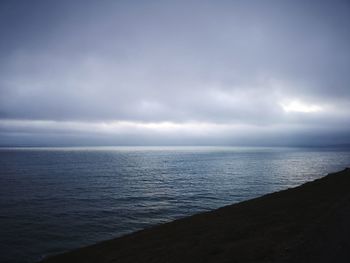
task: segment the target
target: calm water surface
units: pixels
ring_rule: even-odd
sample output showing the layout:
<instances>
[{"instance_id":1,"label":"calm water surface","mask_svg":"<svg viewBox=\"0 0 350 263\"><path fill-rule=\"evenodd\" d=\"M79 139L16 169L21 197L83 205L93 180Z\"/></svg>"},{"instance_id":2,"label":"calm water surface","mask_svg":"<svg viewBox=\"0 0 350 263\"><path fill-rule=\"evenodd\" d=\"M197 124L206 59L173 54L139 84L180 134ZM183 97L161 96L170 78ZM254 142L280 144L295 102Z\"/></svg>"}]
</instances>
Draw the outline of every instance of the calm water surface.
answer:
<instances>
[{"instance_id":1,"label":"calm water surface","mask_svg":"<svg viewBox=\"0 0 350 263\"><path fill-rule=\"evenodd\" d=\"M132 147L128 148L116 147L100 147L98 148L0 148L0 262L34 262L47 255L53 254L118 236L153 225L244 200L274 191L292 187L334 171L350 166L350 151L333 149L279 148L227 148L205 147Z\"/></svg>"}]
</instances>

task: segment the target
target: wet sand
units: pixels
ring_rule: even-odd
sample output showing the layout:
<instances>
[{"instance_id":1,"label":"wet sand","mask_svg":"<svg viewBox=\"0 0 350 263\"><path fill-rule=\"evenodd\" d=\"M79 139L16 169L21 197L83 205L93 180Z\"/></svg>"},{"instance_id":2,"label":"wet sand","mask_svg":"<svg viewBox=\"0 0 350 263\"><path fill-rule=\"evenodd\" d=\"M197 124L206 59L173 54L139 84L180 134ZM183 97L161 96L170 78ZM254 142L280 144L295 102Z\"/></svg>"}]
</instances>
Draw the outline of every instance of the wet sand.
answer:
<instances>
[{"instance_id":1,"label":"wet sand","mask_svg":"<svg viewBox=\"0 0 350 263\"><path fill-rule=\"evenodd\" d=\"M121 237L48 258L43 262L195 262L339 262L350 262L350 168L331 174L319 179L294 188L270 194L264 196L211 211L188 217L140 231Z\"/></svg>"}]
</instances>

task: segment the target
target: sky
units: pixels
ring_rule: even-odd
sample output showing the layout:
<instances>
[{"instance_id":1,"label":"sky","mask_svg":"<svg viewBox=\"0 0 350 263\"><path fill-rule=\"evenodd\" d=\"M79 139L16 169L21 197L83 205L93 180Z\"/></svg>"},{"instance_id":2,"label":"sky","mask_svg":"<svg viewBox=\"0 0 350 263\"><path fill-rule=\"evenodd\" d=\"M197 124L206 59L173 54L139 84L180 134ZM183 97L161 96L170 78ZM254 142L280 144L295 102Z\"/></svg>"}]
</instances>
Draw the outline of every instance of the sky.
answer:
<instances>
[{"instance_id":1,"label":"sky","mask_svg":"<svg viewBox=\"0 0 350 263\"><path fill-rule=\"evenodd\" d=\"M314 146L350 144L350 1L330 1L293 0L191 1L137 1L21 0L1 0L0 5L0 145L59 145L218 145L261 146Z\"/></svg>"}]
</instances>

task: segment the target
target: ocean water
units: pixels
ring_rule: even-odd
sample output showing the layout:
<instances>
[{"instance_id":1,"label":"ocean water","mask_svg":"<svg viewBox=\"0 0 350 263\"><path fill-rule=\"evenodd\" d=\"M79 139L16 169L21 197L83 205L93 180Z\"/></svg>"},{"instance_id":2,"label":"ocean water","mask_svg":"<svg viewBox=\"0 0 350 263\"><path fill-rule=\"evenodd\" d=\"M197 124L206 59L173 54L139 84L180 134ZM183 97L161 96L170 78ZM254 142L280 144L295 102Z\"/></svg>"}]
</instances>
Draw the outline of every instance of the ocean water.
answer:
<instances>
[{"instance_id":1,"label":"ocean water","mask_svg":"<svg viewBox=\"0 0 350 263\"><path fill-rule=\"evenodd\" d=\"M273 148L185 147L99 147L95 148L0 148L0 262L35 262L46 256L115 237L150 226L262 195L274 191L296 186L324 175L350 166L350 151L341 149Z\"/></svg>"}]
</instances>

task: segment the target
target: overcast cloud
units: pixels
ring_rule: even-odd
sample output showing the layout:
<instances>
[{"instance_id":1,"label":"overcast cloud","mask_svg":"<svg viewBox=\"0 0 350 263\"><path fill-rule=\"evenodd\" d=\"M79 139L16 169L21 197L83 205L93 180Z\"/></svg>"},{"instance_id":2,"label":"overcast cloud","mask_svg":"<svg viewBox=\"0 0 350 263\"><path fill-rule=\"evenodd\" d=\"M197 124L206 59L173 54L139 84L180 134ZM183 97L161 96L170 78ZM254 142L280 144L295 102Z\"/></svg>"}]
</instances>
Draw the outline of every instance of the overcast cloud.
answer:
<instances>
[{"instance_id":1,"label":"overcast cloud","mask_svg":"<svg viewBox=\"0 0 350 263\"><path fill-rule=\"evenodd\" d=\"M0 145L173 145L321 145L350 143L350 5L348 1L140 1L0 1Z\"/></svg>"}]
</instances>

